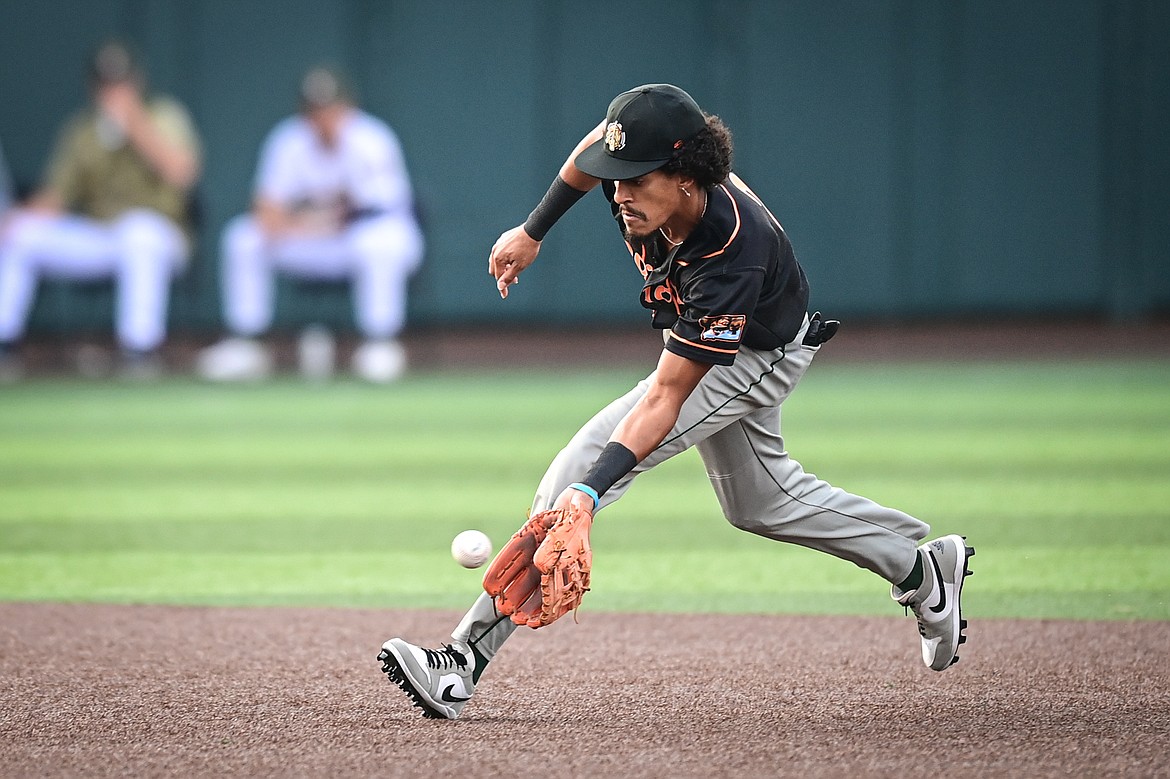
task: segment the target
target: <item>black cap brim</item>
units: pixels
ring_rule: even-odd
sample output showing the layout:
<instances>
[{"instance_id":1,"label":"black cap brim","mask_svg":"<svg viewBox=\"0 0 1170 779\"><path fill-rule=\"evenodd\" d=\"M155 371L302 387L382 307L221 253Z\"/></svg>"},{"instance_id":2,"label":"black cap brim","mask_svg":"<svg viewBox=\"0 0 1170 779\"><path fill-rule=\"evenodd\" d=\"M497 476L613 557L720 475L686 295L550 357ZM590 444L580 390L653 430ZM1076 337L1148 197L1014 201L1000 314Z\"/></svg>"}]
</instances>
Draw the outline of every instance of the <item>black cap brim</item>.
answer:
<instances>
[{"instance_id":1,"label":"black cap brim","mask_svg":"<svg viewBox=\"0 0 1170 779\"><path fill-rule=\"evenodd\" d=\"M592 144L581 152L574 160L575 166L584 173L603 180L628 180L644 175L660 168L670 161L670 158L660 160L638 161L625 160L617 158L608 153L603 138Z\"/></svg>"}]
</instances>

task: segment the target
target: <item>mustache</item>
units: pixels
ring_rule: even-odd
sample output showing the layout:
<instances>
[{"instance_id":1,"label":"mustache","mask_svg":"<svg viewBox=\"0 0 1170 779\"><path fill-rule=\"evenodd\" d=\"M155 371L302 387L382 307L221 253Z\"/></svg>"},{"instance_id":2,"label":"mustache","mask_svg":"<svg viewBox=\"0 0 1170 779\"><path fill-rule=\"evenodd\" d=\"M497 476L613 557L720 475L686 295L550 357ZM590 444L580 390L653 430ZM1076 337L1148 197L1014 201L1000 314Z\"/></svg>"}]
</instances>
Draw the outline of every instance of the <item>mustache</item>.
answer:
<instances>
[{"instance_id":1,"label":"mustache","mask_svg":"<svg viewBox=\"0 0 1170 779\"><path fill-rule=\"evenodd\" d=\"M646 214L635 209L623 206L620 210L621 215L627 215L644 220L648 219L647 218Z\"/></svg>"}]
</instances>

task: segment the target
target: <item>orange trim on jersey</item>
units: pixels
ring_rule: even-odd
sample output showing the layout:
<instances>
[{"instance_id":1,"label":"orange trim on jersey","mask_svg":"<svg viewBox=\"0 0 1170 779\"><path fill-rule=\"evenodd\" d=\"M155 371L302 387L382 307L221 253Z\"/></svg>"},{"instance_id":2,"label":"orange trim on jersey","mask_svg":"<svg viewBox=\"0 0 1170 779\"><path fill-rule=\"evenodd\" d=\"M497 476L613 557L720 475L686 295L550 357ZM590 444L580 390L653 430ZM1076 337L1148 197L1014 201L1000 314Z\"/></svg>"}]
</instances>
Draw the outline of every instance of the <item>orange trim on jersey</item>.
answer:
<instances>
[{"instance_id":1,"label":"orange trim on jersey","mask_svg":"<svg viewBox=\"0 0 1170 779\"><path fill-rule=\"evenodd\" d=\"M710 346L689 341L677 335L672 331L669 332L670 337L692 347L696 348L724 354L737 354L739 349L727 349Z\"/></svg>"},{"instance_id":2,"label":"orange trim on jersey","mask_svg":"<svg viewBox=\"0 0 1170 779\"><path fill-rule=\"evenodd\" d=\"M744 181L732 172L728 177L736 186L740 190L752 199L756 203L763 208L770 218L778 227L783 228L778 219L772 213L758 196L748 187Z\"/></svg>"},{"instance_id":3,"label":"orange trim on jersey","mask_svg":"<svg viewBox=\"0 0 1170 779\"><path fill-rule=\"evenodd\" d=\"M718 189L722 189L729 199L731 201L735 215L735 226L729 239L725 245L719 250L701 257L700 259L707 259L718 255L724 252L737 236L741 226L741 220L738 205L735 200L727 190L725 185L720 184Z\"/></svg>"}]
</instances>

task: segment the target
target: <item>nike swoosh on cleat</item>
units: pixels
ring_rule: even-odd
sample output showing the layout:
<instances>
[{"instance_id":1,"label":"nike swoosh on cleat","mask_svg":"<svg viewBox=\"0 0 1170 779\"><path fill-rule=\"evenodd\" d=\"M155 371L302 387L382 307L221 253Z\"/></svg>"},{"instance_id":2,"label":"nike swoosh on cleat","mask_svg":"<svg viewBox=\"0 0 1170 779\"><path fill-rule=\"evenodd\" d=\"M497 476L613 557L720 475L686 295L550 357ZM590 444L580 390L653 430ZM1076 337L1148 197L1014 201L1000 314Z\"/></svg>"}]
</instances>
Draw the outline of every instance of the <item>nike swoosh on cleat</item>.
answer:
<instances>
[{"instance_id":1,"label":"nike swoosh on cleat","mask_svg":"<svg viewBox=\"0 0 1170 779\"><path fill-rule=\"evenodd\" d=\"M469 697L459 697L451 695L455 684L449 684L442 692L440 696L441 700L452 703L461 702L465 702L469 700Z\"/></svg>"},{"instance_id":2,"label":"nike swoosh on cleat","mask_svg":"<svg viewBox=\"0 0 1170 779\"><path fill-rule=\"evenodd\" d=\"M947 602L945 592L945 585L942 579L941 569L932 550L928 554L931 561L939 588L939 601L937 605L929 607L930 611L936 614L942 613L946 608Z\"/></svg>"}]
</instances>

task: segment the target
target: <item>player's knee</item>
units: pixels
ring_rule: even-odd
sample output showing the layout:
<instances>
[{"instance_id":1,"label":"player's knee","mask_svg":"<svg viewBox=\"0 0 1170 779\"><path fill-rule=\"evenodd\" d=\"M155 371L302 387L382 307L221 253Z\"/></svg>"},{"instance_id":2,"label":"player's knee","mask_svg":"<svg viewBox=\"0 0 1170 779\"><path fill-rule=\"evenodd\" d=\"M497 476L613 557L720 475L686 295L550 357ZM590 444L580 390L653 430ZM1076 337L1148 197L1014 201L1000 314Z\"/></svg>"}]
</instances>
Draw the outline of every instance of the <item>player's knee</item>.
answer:
<instances>
[{"instance_id":1,"label":"player's knee","mask_svg":"<svg viewBox=\"0 0 1170 779\"><path fill-rule=\"evenodd\" d=\"M114 229L119 243L127 256L142 257L165 258L174 253L178 242L177 229L167 218L153 211L139 209L126 213L115 222Z\"/></svg>"},{"instance_id":2,"label":"player's knee","mask_svg":"<svg viewBox=\"0 0 1170 779\"><path fill-rule=\"evenodd\" d=\"M3 237L3 242L0 246L0 256L11 262L20 262L38 252L43 244L50 238L54 231L59 229L60 222L48 216L35 213L19 212L11 218Z\"/></svg>"},{"instance_id":3,"label":"player's knee","mask_svg":"<svg viewBox=\"0 0 1170 779\"><path fill-rule=\"evenodd\" d=\"M724 508L724 516L730 524L740 530L759 535L763 535L770 525L763 517L757 514L749 513L730 513Z\"/></svg>"},{"instance_id":4,"label":"player's knee","mask_svg":"<svg viewBox=\"0 0 1170 779\"><path fill-rule=\"evenodd\" d=\"M764 485L756 483L753 472L742 472L735 475L710 476L713 487L725 518L730 524L738 529L758 535L769 535L773 533L778 522L782 522L784 514L783 505L778 509L773 500L763 501L762 496L771 496L774 492L764 489Z\"/></svg>"},{"instance_id":5,"label":"player's knee","mask_svg":"<svg viewBox=\"0 0 1170 779\"><path fill-rule=\"evenodd\" d=\"M359 224L352 228L350 244L357 261L368 273L405 275L413 271L421 261L422 239L416 228L402 220L386 218Z\"/></svg>"},{"instance_id":6,"label":"player's knee","mask_svg":"<svg viewBox=\"0 0 1170 779\"><path fill-rule=\"evenodd\" d=\"M259 224L254 217L249 214L243 214L235 217L228 222L221 235L221 246L224 256L228 258L251 254L260 250L264 242L264 236Z\"/></svg>"}]
</instances>

